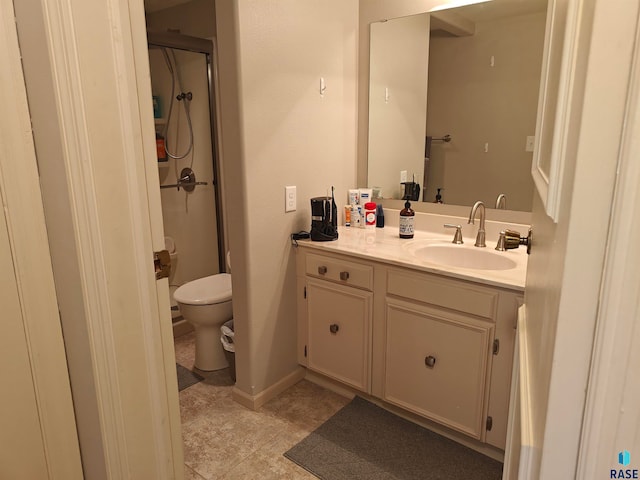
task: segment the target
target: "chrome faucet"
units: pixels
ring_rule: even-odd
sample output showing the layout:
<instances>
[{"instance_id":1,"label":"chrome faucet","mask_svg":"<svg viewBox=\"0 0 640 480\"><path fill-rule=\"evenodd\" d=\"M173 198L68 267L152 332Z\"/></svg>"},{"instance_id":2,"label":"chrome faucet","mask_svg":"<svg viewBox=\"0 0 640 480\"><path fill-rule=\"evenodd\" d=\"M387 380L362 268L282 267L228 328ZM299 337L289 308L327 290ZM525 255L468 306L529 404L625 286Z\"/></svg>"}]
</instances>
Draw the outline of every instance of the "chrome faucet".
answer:
<instances>
[{"instance_id":1,"label":"chrome faucet","mask_svg":"<svg viewBox=\"0 0 640 480\"><path fill-rule=\"evenodd\" d=\"M476 213L479 209L480 215L480 223L479 228L477 234L476 241L474 245L477 247L486 247L485 238L485 207L482 201L477 201L473 206L471 210L468 222L470 224L474 224Z\"/></svg>"},{"instance_id":2,"label":"chrome faucet","mask_svg":"<svg viewBox=\"0 0 640 480\"><path fill-rule=\"evenodd\" d=\"M496 200L495 208L498 209L506 209L506 198L505 194L501 193L502 194L499 194Z\"/></svg>"}]
</instances>

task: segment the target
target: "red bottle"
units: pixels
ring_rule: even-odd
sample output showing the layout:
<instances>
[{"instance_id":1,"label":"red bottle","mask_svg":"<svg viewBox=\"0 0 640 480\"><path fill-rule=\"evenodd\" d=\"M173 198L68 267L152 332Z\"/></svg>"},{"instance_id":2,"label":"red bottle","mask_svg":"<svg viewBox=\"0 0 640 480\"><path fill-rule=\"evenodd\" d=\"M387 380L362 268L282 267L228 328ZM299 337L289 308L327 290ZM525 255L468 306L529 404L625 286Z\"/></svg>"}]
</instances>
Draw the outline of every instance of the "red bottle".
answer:
<instances>
[{"instance_id":1,"label":"red bottle","mask_svg":"<svg viewBox=\"0 0 640 480\"><path fill-rule=\"evenodd\" d=\"M159 162L167 162L168 159L165 147L165 139L161 134L156 132L156 138L157 160Z\"/></svg>"}]
</instances>

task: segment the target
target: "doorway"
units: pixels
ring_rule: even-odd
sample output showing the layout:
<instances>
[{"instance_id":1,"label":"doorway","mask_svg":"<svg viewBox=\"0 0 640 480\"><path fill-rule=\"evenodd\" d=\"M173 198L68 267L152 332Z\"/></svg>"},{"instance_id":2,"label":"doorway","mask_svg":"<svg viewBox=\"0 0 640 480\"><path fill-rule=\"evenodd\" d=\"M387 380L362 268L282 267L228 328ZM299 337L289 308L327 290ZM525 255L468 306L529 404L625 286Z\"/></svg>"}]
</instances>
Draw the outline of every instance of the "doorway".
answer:
<instances>
[{"instance_id":1,"label":"doorway","mask_svg":"<svg viewBox=\"0 0 640 480\"><path fill-rule=\"evenodd\" d=\"M222 196L220 188L220 160L216 129L214 45L212 41L175 33L154 33L148 32L149 54L161 198L166 248L172 254L172 272L169 279L174 335L178 335L190 329L182 317L172 294L180 285L193 280L226 271L223 223Z\"/></svg>"}]
</instances>

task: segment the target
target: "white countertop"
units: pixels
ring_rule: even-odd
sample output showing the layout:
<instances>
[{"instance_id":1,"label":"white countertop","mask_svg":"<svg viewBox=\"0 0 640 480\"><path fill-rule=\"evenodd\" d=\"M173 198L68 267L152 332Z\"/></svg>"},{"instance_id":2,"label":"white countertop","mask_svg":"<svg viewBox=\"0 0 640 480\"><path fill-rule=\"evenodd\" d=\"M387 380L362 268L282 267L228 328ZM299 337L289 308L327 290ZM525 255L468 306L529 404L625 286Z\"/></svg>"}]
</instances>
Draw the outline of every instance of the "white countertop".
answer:
<instances>
[{"instance_id":1,"label":"white countertop","mask_svg":"<svg viewBox=\"0 0 640 480\"><path fill-rule=\"evenodd\" d=\"M339 237L336 241L316 242L310 240L298 241L299 246L320 251L345 254L364 259L386 263L413 269L476 282L518 291L524 291L527 263L526 247L500 252L493 250L497 239L487 238L487 249L499 255L504 255L515 262L515 267L507 270L498 270L474 269L441 265L420 259L413 252L423 245L446 245L462 249L479 249L474 246L475 238L464 237L464 245L452 245L453 231L446 235L422 231L416 231L413 239L399 239L398 227L388 226L384 228L363 228L339 227Z\"/></svg>"}]
</instances>

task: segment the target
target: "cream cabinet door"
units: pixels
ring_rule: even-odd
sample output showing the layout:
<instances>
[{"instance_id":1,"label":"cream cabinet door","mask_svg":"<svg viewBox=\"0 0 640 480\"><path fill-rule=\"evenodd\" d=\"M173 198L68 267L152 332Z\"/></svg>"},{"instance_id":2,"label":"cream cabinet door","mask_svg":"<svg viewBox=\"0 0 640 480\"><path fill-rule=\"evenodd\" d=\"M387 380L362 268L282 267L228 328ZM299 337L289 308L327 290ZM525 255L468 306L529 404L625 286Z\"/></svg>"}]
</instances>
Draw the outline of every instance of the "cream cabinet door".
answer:
<instances>
[{"instance_id":1,"label":"cream cabinet door","mask_svg":"<svg viewBox=\"0 0 640 480\"><path fill-rule=\"evenodd\" d=\"M369 392L370 384L370 364L369 359L370 331L373 293L354 288L334 284L330 282L307 279L308 321L308 368L333 378L365 392Z\"/></svg>"},{"instance_id":2,"label":"cream cabinet door","mask_svg":"<svg viewBox=\"0 0 640 480\"><path fill-rule=\"evenodd\" d=\"M451 313L446 313L407 302L387 300L386 313L386 337L384 399L390 402L479 439L483 435L487 364L490 357L489 344L493 334L493 324Z\"/></svg>"}]
</instances>

